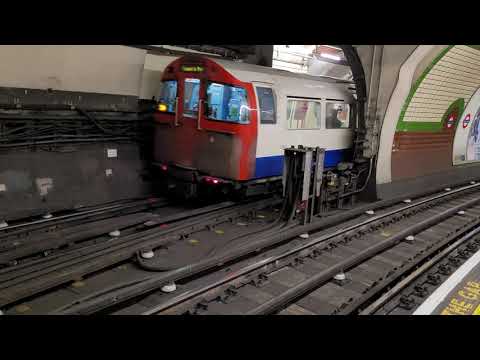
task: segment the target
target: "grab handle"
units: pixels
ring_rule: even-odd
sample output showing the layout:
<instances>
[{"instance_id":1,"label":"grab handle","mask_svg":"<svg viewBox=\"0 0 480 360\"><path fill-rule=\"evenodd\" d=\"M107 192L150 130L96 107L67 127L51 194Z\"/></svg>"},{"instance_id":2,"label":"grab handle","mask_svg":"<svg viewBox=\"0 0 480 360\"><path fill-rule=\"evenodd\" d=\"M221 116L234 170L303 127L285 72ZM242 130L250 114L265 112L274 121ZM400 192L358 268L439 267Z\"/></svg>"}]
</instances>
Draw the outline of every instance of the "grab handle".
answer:
<instances>
[{"instance_id":1,"label":"grab handle","mask_svg":"<svg viewBox=\"0 0 480 360\"><path fill-rule=\"evenodd\" d=\"M179 114L178 107L179 99L180 98L176 97L175 102L175 111L174 126L177 127L179 126L179 119L178 121Z\"/></svg>"},{"instance_id":2,"label":"grab handle","mask_svg":"<svg viewBox=\"0 0 480 360\"><path fill-rule=\"evenodd\" d=\"M201 119L203 111L202 112L204 102L206 101L202 100L199 100L198 112L197 121L197 130L202 130L201 123Z\"/></svg>"}]
</instances>

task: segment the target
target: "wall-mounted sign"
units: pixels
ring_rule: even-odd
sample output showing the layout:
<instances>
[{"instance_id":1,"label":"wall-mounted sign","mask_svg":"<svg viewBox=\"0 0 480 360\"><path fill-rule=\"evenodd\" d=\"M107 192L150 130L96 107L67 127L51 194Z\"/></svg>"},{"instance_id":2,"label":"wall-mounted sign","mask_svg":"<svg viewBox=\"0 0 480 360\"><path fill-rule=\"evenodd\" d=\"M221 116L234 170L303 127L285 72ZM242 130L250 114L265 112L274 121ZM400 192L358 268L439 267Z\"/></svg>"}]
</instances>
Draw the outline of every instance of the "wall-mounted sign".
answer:
<instances>
[{"instance_id":1,"label":"wall-mounted sign","mask_svg":"<svg viewBox=\"0 0 480 360\"><path fill-rule=\"evenodd\" d=\"M202 66L197 66L199 65L194 66L182 65L181 67L181 71L183 72L196 73L200 73L204 71L204 67Z\"/></svg>"},{"instance_id":2,"label":"wall-mounted sign","mask_svg":"<svg viewBox=\"0 0 480 360\"><path fill-rule=\"evenodd\" d=\"M452 128L455 122L456 118L456 114L451 114L447 121L447 128L450 129Z\"/></svg>"},{"instance_id":3,"label":"wall-mounted sign","mask_svg":"<svg viewBox=\"0 0 480 360\"><path fill-rule=\"evenodd\" d=\"M461 125L457 126L453 146L453 165L460 165L465 163L480 162L480 88L475 92L464 109L463 113L459 119L461 119Z\"/></svg>"},{"instance_id":4,"label":"wall-mounted sign","mask_svg":"<svg viewBox=\"0 0 480 360\"><path fill-rule=\"evenodd\" d=\"M462 124L463 128L467 128L469 123L470 123L471 118L471 114L467 114L464 119Z\"/></svg>"},{"instance_id":5,"label":"wall-mounted sign","mask_svg":"<svg viewBox=\"0 0 480 360\"><path fill-rule=\"evenodd\" d=\"M116 158L117 156L117 149L107 149L107 157L110 158Z\"/></svg>"}]
</instances>

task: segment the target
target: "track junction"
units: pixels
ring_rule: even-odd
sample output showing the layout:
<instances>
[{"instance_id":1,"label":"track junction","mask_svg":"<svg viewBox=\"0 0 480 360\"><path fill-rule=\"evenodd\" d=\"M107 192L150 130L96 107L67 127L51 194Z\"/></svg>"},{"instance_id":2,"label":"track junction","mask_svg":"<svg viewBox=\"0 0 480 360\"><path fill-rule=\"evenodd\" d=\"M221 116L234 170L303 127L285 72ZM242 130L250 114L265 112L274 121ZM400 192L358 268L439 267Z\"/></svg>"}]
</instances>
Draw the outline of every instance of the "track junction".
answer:
<instances>
[{"instance_id":1,"label":"track junction","mask_svg":"<svg viewBox=\"0 0 480 360\"><path fill-rule=\"evenodd\" d=\"M461 262L453 258L466 259L477 251L480 216L479 184L472 182L455 188L439 189L429 194L420 194L334 211L305 224L286 210L285 203L276 197L258 198L241 203L227 202L187 210L172 206L164 199L138 199L57 214L50 218L32 219L28 222L13 223L1 230L0 307L5 314L323 314L376 314L412 312ZM432 274L432 267L445 276Z\"/></svg>"}]
</instances>

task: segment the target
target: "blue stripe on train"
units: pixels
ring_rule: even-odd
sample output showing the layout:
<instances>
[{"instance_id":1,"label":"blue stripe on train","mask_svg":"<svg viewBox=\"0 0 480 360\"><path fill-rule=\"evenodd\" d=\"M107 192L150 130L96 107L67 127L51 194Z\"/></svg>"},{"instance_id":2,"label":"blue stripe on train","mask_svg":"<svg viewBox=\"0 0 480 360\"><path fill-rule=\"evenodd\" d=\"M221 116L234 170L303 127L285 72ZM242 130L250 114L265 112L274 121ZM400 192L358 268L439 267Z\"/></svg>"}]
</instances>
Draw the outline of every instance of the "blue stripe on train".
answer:
<instances>
[{"instance_id":1,"label":"blue stripe on train","mask_svg":"<svg viewBox=\"0 0 480 360\"><path fill-rule=\"evenodd\" d=\"M266 157L256 158L256 165L255 178L261 178L273 176L277 176L282 175L283 171L283 167L284 157L282 154L277 156L272 156ZM351 155L351 149L342 149L338 150L326 150L325 156L324 167L332 167L336 166L339 162L344 161L349 159Z\"/></svg>"}]
</instances>

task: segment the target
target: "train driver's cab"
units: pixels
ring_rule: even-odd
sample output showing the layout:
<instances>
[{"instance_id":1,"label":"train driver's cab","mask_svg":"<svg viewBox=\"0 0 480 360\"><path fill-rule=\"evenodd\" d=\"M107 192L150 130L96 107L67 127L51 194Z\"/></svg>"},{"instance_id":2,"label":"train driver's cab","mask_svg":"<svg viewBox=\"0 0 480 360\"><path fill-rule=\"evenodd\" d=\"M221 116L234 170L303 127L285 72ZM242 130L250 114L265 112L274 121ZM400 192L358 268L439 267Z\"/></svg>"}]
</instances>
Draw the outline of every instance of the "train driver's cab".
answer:
<instances>
[{"instance_id":1,"label":"train driver's cab","mask_svg":"<svg viewBox=\"0 0 480 360\"><path fill-rule=\"evenodd\" d=\"M219 66L208 61L200 66L185 65L180 61L176 61L168 67L165 73L157 106L156 118L158 123L173 123L177 126L185 125L189 118L197 119L196 127L200 130L205 127L216 126L222 123L246 125L250 123L250 107L246 88L244 84L219 70Z\"/></svg>"}]
</instances>

